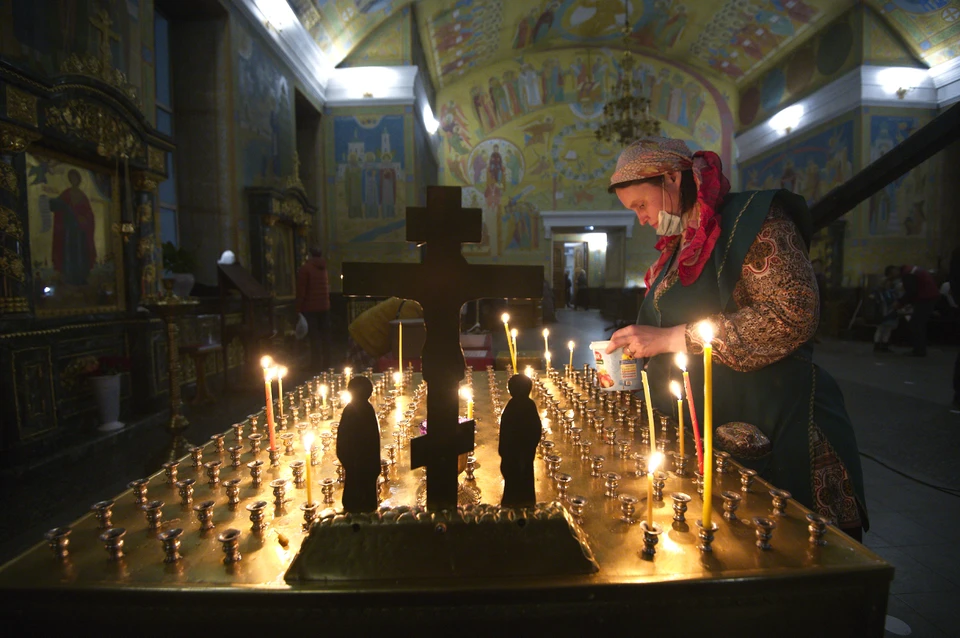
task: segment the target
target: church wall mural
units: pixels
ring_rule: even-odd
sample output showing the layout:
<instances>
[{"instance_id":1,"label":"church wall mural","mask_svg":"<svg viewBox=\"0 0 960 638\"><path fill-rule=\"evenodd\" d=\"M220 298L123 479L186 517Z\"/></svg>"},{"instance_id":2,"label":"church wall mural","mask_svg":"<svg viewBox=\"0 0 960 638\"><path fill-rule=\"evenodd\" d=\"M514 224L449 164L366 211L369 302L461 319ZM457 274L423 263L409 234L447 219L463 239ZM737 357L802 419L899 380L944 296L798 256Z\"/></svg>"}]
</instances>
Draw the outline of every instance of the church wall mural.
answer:
<instances>
[{"instance_id":1,"label":"church wall mural","mask_svg":"<svg viewBox=\"0 0 960 638\"><path fill-rule=\"evenodd\" d=\"M863 64L869 64L885 66L920 66L919 62L904 42L899 34L895 33L875 11L866 6L864 10L863 33Z\"/></svg>"},{"instance_id":2,"label":"church wall mural","mask_svg":"<svg viewBox=\"0 0 960 638\"><path fill-rule=\"evenodd\" d=\"M410 4L410 0L354 0L349 2L340 0L288 0L291 8L322 51L336 62L340 61L378 27L383 21L400 7Z\"/></svg>"},{"instance_id":3,"label":"church wall mural","mask_svg":"<svg viewBox=\"0 0 960 638\"><path fill-rule=\"evenodd\" d=\"M540 210L606 210L623 208L615 196L605 191L621 147L596 141L594 134L619 69L619 51L605 49L571 49L546 53L534 53L477 70L438 94L438 118L441 123L441 184L462 186L463 205L483 209L483 242L465 246L464 253L482 261L550 265L550 242L543 238ZM655 58L639 56L634 78L652 101L651 113L660 119L665 134L686 139L693 150L708 148L727 155L726 169L736 168L729 163L732 117L721 90L695 72Z\"/></svg>"},{"instance_id":4,"label":"church wall mural","mask_svg":"<svg viewBox=\"0 0 960 638\"><path fill-rule=\"evenodd\" d=\"M954 0L868 0L868 4L888 21L894 24L914 51L926 65L933 66L947 61L960 54L960 8Z\"/></svg>"},{"instance_id":5,"label":"church wall mural","mask_svg":"<svg viewBox=\"0 0 960 638\"><path fill-rule=\"evenodd\" d=\"M744 130L772 116L783 107L804 97L835 80L857 66L861 60L863 12L859 7L843 15L817 33L817 35L798 47L779 63L755 81L741 88L738 115L738 130Z\"/></svg>"},{"instance_id":6,"label":"church wall mural","mask_svg":"<svg viewBox=\"0 0 960 638\"><path fill-rule=\"evenodd\" d=\"M30 73L51 77L67 73L85 73L92 59L101 60L108 56L111 65L124 74L127 84L123 91L134 93L145 118L155 125L155 87L153 57L154 35L154 0L102 0L96 3L71 0L8 0L0 3L0 57ZM104 37L107 47L103 49Z\"/></svg>"},{"instance_id":7,"label":"church wall mural","mask_svg":"<svg viewBox=\"0 0 960 638\"><path fill-rule=\"evenodd\" d=\"M245 210L243 189L252 186L271 186L281 188L293 171L293 157L295 150L294 94L295 86L291 73L272 54L258 36L252 35L241 18L233 14L231 22L232 44L234 48L235 72L234 97L236 163L239 211ZM240 213L233 219L226 215L222 217L223 224L237 224L238 256L242 264L250 264L249 225L246 214Z\"/></svg>"}]
</instances>

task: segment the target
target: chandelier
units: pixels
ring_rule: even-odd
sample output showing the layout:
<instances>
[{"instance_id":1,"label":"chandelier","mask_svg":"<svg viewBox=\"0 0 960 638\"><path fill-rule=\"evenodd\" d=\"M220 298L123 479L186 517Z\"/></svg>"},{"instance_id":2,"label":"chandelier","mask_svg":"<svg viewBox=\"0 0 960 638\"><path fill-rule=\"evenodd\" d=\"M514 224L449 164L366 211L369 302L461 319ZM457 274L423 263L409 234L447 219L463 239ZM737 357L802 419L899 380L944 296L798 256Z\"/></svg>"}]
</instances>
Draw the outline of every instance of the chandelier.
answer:
<instances>
[{"instance_id":1,"label":"chandelier","mask_svg":"<svg viewBox=\"0 0 960 638\"><path fill-rule=\"evenodd\" d=\"M633 74L635 62L629 48L629 32L630 28L629 13L629 0L625 0L624 44L625 50L620 62L621 69L617 81L612 88L612 92L615 97L603 106L603 121L595 132L596 140L608 142L617 142L625 147L634 141L643 137L660 135L660 122L649 114L650 99L634 95Z\"/></svg>"}]
</instances>

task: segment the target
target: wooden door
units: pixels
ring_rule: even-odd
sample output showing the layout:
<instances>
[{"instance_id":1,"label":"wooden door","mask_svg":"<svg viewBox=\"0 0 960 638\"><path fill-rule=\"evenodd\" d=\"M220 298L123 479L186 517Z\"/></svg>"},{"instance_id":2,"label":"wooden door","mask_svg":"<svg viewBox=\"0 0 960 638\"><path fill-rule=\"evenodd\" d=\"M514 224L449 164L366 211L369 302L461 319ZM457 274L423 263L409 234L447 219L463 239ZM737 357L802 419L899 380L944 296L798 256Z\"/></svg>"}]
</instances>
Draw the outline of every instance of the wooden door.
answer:
<instances>
[{"instance_id":1,"label":"wooden door","mask_svg":"<svg viewBox=\"0 0 960 638\"><path fill-rule=\"evenodd\" d=\"M554 298L554 308L557 309L566 307L567 303L564 280L564 268L565 264L564 249L564 242L560 241L554 241L552 245L552 283Z\"/></svg>"}]
</instances>

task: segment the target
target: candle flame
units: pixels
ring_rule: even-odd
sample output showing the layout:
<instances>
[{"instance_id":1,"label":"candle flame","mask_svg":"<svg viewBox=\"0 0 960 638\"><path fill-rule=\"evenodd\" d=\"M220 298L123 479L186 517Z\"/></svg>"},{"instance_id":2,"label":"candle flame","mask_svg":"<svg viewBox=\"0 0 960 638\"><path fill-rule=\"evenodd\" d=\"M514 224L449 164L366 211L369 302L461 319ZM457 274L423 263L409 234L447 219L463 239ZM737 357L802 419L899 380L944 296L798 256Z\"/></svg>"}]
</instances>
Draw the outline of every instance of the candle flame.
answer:
<instances>
[{"instance_id":1,"label":"candle flame","mask_svg":"<svg viewBox=\"0 0 960 638\"><path fill-rule=\"evenodd\" d=\"M402 379L402 373L398 371L393 373L393 379L395 383L399 383Z\"/></svg>"},{"instance_id":2,"label":"candle flame","mask_svg":"<svg viewBox=\"0 0 960 638\"><path fill-rule=\"evenodd\" d=\"M574 350L575 346L574 340L573 342L572 340L567 343L568 347L571 352Z\"/></svg>"},{"instance_id":3,"label":"candle flame","mask_svg":"<svg viewBox=\"0 0 960 638\"><path fill-rule=\"evenodd\" d=\"M675 357L675 363L680 370L684 372L686 371L688 359L686 353L677 353Z\"/></svg>"},{"instance_id":4,"label":"candle flame","mask_svg":"<svg viewBox=\"0 0 960 638\"><path fill-rule=\"evenodd\" d=\"M506 324L509 322L509 318L510 318L508 313L504 313L501 315L501 319L504 324Z\"/></svg>"},{"instance_id":5,"label":"candle flame","mask_svg":"<svg viewBox=\"0 0 960 638\"><path fill-rule=\"evenodd\" d=\"M698 330L701 337L707 345L711 344L714 337L714 329L712 324L708 319L699 323Z\"/></svg>"},{"instance_id":6,"label":"candle flame","mask_svg":"<svg viewBox=\"0 0 960 638\"><path fill-rule=\"evenodd\" d=\"M658 469L661 464L663 460L663 454L659 452L654 452L650 457L648 463L648 473L652 474Z\"/></svg>"},{"instance_id":7,"label":"candle flame","mask_svg":"<svg viewBox=\"0 0 960 638\"><path fill-rule=\"evenodd\" d=\"M543 337L548 337L550 333L549 329L545 328L544 328L542 332Z\"/></svg>"},{"instance_id":8,"label":"candle flame","mask_svg":"<svg viewBox=\"0 0 960 638\"><path fill-rule=\"evenodd\" d=\"M532 366L526 366L524 372L524 374L530 378L533 378L534 372Z\"/></svg>"},{"instance_id":9,"label":"candle flame","mask_svg":"<svg viewBox=\"0 0 960 638\"><path fill-rule=\"evenodd\" d=\"M340 393L340 397L341 405L345 406L346 404L351 403L352 397L349 391L344 391Z\"/></svg>"},{"instance_id":10,"label":"candle flame","mask_svg":"<svg viewBox=\"0 0 960 638\"><path fill-rule=\"evenodd\" d=\"M314 443L314 434L311 432L307 432L304 436L303 441L305 449L308 453L312 450Z\"/></svg>"},{"instance_id":11,"label":"candle flame","mask_svg":"<svg viewBox=\"0 0 960 638\"><path fill-rule=\"evenodd\" d=\"M545 356L545 360L549 363L551 360L551 352L549 351L545 351L544 356Z\"/></svg>"},{"instance_id":12,"label":"candle flame","mask_svg":"<svg viewBox=\"0 0 960 638\"><path fill-rule=\"evenodd\" d=\"M276 374L277 372L277 377L280 379L284 378L287 374L288 370L286 366L279 366L277 369Z\"/></svg>"},{"instance_id":13,"label":"candle flame","mask_svg":"<svg viewBox=\"0 0 960 638\"><path fill-rule=\"evenodd\" d=\"M321 384L319 390L320 394L322 398L326 398L328 392L328 388L326 384Z\"/></svg>"},{"instance_id":14,"label":"candle flame","mask_svg":"<svg viewBox=\"0 0 960 638\"><path fill-rule=\"evenodd\" d=\"M511 335L515 340L518 334L518 330L516 328L512 328L514 329L511 329Z\"/></svg>"},{"instance_id":15,"label":"candle flame","mask_svg":"<svg viewBox=\"0 0 960 638\"><path fill-rule=\"evenodd\" d=\"M263 369L266 369L272 366L273 360L271 356L267 355L261 358L260 364Z\"/></svg>"},{"instance_id":16,"label":"candle flame","mask_svg":"<svg viewBox=\"0 0 960 638\"><path fill-rule=\"evenodd\" d=\"M470 401L473 399L472 390L466 387L462 387L460 390L460 394L465 400Z\"/></svg>"},{"instance_id":17,"label":"candle flame","mask_svg":"<svg viewBox=\"0 0 960 638\"><path fill-rule=\"evenodd\" d=\"M344 376L349 377L352 373L352 368L348 366L349 367L345 367L343 372Z\"/></svg>"},{"instance_id":18,"label":"candle flame","mask_svg":"<svg viewBox=\"0 0 960 638\"><path fill-rule=\"evenodd\" d=\"M670 391L678 400L682 400L682 394L681 385L677 380L672 380L669 385L670 385Z\"/></svg>"},{"instance_id":19,"label":"candle flame","mask_svg":"<svg viewBox=\"0 0 960 638\"><path fill-rule=\"evenodd\" d=\"M264 368L264 378L267 383L273 380L276 374L276 369L273 367Z\"/></svg>"}]
</instances>

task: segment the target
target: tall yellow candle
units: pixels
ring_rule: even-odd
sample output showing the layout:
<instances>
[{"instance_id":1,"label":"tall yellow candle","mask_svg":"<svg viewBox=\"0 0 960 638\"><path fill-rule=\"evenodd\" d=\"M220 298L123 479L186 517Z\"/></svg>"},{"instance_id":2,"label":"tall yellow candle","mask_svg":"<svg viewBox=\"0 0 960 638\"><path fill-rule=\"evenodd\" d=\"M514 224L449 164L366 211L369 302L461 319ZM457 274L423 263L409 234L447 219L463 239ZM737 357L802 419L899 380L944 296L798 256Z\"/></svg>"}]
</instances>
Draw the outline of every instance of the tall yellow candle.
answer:
<instances>
[{"instance_id":1,"label":"tall yellow candle","mask_svg":"<svg viewBox=\"0 0 960 638\"><path fill-rule=\"evenodd\" d=\"M307 432L304 436L304 444L306 451L306 460L305 464L306 470L306 476L307 504L313 504L312 491L312 483L311 454L314 441L314 434L311 432Z\"/></svg>"},{"instance_id":2,"label":"tall yellow candle","mask_svg":"<svg viewBox=\"0 0 960 638\"><path fill-rule=\"evenodd\" d=\"M670 390L677 398L678 420L678 435L679 453L681 457L685 456L683 404L681 384L675 380L670 382Z\"/></svg>"},{"instance_id":3,"label":"tall yellow candle","mask_svg":"<svg viewBox=\"0 0 960 638\"><path fill-rule=\"evenodd\" d=\"M698 329L704 342L704 404L703 411L704 423L703 427L704 449L703 476L704 485L703 490L703 508L702 521L704 528L710 529L712 520L712 486L713 464L713 446L712 409L713 403L712 388L712 341L714 334L713 326L708 321L700 322Z\"/></svg>"},{"instance_id":4,"label":"tall yellow candle","mask_svg":"<svg viewBox=\"0 0 960 638\"><path fill-rule=\"evenodd\" d=\"M544 328L542 332L542 335L544 339L544 350L547 351L549 350L548 337L550 333L549 329L545 328Z\"/></svg>"},{"instance_id":5,"label":"tall yellow candle","mask_svg":"<svg viewBox=\"0 0 960 638\"><path fill-rule=\"evenodd\" d=\"M569 368L572 373L573 367L573 357L575 344L572 340L568 342L569 353L570 351L569 360Z\"/></svg>"},{"instance_id":6,"label":"tall yellow candle","mask_svg":"<svg viewBox=\"0 0 960 638\"><path fill-rule=\"evenodd\" d=\"M282 421L283 417L283 407L284 401L282 380L289 370L284 366L279 366L277 369L278 391L279 401L279 415Z\"/></svg>"},{"instance_id":7,"label":"tall yellow candle","mask_svg":"<svg viewBox=\"0 0 960 638\"><path fill-rule=\"evenodd\" d=\"M402 319L398 319L398 368L402 374L403 371L403 356L402 323Z\"/></svg>"},{"instance_id":8,"label":"tall yellow candle","mask_svg":"<svg viewBox=\"0 0 960 638\"><path fill-rule=\"evenodd\" d=\"M655 426L653 416L653 409L648 377L646 370L642 370L641 373L648 421L650 450L652 452L656 450L655 433Z\"/></svg>"},{"instance_id":9,"label":"tall yellow candle","mask_svg":"<svg viewBox=\"0 0 960 638\"><path fill-rule=\"evenodd\" d=\"M517 365L517 358L518 354L517 349L517 342L518 330L515 328L511 329L512 349L512 363L515 374L519 373Z\"/></svg>"},{"instance_id":10,"label":"tall yellow candle","mask_svg":"<svg viewBox=\"0 0 960 638\"><path fill-rule=\"evenodd\" d=\"M654 473L658 468L662 460L663 455L658 452L654 452L649 458L648 465L647 514L646 520L648 528L652 528L653 524L653 504L654 500L653 495Z\"/></svg>"},{"instance_id":11,"label":"tall yellow candle","mask_svg":"<svg viewBox=\"0 0 960 638\"><path fill-rule=\"evenodd\" d=\"M545 368L548 372L549 371L551 366L551 355L550 351L545 351L544 355L545 361Z\"/></svg>"},{"instance_id":12,"label":"tall yellow candle","mask_svg":"<svg viewBox=\"0 0 960 638\"><path fill-rule=\"evenodd\" d=\"M265 406L267 418L269 440L270 450L276 450L275 435L275 425L273 409L272 392L272 380L276 370L272 367L268 367L264 369L265 394Z\"/></svg>"},{"instance_id":13,"label":"tall yellow candle","mask_svg":"<svg viewBox=\"0 0 960 638\"><path fill-rule=\"evenodd\" d=\"M328 388L326 384L321 384L319 390L321 397L322 403L322 407L326 407L326 401L328 392Z\"/></svg>"},{"instance_id":14,"label":"tall yellow candle","mask_svg":"<svg viewBox=\"0 0 960 638\"><path fill-rule=\"evenodd\" d=\"M343 372L344 380L345 383L349 383L351 376L352 372L352 368L348 366L344 368Z\"/></svg>"},{"instance_id":15,"label":"tall yellow candle","mask_svg":"<svg viewBox=\"0 0 960 638\"><path fill-rule=\"evenodd\" d=\"M468 388L461 388L461 395L465 398L467 407L467 415L466 417L468 420L473 419L473 411L474 407L472 391Z\"/></svg>"},{"instance_id":16,"label":"tall yellow candle","mask_svg":"<svg viewBox=\"0 0 960 638\"><path fill-rule=\"evenodd\" d=\"M513 365L514 373L516 373L516 365L514 361L514 357L511 336L509 325L509 313L504 313L500 316L504 326L505 333L507 340L508 351L510 355L511 361Z\"/></svg>"}]
</instances>

